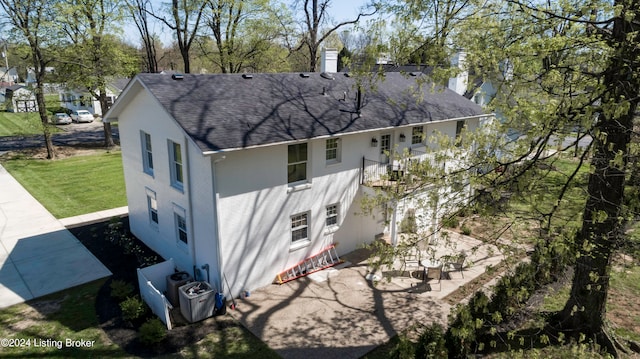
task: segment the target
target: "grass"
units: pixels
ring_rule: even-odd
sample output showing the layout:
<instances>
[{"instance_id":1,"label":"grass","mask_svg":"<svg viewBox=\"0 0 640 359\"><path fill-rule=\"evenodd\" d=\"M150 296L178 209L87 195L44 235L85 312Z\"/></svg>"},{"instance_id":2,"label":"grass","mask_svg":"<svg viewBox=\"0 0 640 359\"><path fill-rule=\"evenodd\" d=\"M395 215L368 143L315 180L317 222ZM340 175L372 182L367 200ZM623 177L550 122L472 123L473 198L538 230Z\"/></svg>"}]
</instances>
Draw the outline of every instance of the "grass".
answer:
<instances>
[{"instance_id":1,"label":"grass","mask_svg":"<svg viewBox=\"0 0 640 359\"><path fill-rule=\"evenodd\" d=\"M0 352L0 357L37 357L60 358L111 357L132 357L111 341L99 327L95 310L96 295L106 279L103 279L43 297L39 299L0 310L0 337L12 340L18 339L22 347L9 347L4 345ZM228 316L224 320L228 322L222 329L210 333L201 341L185 347L178 355L182 358L279 358L276 354L258 339L245 330L232 317ZM80 348L67 346L67 339L74 341L84 340L93 342L91 347ZM61 344L58 350L57 344Z\"/></svg>"},{"instance_id":2,"label":"grass","mask_svg":"<svg viewBox=\"0 0 640 359\"><path fill-rule=\"evenodd\" d=\"M110 151L102 150L95 154L70 157L57 160L39 160L20 156L3 160L2 165L41 203L57 218L64 218L127 205L122 164L120 151Z\"/></svg>"},{"instance_id":3,"label":"grass","mask_svg":"<svg viewBox=\"0 0 640 359\"><path fill-rule=\"evenodd\" d=\"M50 358L89 357L123 357L127 354L116 345L110 342L98 325L95 313L95 301L98 290L103 284L105 280L101 280L66 290L40 298L36 301L16 305L0 310L0 338L15 339L22 345L12 347L3 345L2 356L9 357L46 357ZM92 347L72 348L67 346L67 339L74 341L82 340L93 341Z\"/></svg>"},{"instance_id":4,"label":"grass","mask_svg":"<svg viewBox=\"0 0 640 359\"><path fill-rule=\"evenodd\" d=\"M18 113L0 112L0 136L20 136L39 135L43 134L43 126L37 112L33 113ZM56 132L57 128L54 126L50 126L51 132Z\"/></svg>"}]
</instances>

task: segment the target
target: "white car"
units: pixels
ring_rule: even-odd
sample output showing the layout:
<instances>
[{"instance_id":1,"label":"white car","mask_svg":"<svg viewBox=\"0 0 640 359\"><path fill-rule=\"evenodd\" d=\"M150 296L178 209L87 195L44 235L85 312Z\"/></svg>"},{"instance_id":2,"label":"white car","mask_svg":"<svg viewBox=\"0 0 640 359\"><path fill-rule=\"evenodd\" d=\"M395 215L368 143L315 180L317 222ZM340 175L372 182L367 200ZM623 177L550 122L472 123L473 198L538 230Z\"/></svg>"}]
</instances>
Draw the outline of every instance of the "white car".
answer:
<instances>
[{"instance_id":1,"label":"white car","mask_svg":"<svg viewBox=\"0 0 640 359\"><path fill-rule=\"evenodd\" d=\"M77 123L84 122L92 122L94 121L94 117L89 111L85 110L73 110L71 113L71 119L75 122L79 122Z\"/></svg>"}]
</instances>

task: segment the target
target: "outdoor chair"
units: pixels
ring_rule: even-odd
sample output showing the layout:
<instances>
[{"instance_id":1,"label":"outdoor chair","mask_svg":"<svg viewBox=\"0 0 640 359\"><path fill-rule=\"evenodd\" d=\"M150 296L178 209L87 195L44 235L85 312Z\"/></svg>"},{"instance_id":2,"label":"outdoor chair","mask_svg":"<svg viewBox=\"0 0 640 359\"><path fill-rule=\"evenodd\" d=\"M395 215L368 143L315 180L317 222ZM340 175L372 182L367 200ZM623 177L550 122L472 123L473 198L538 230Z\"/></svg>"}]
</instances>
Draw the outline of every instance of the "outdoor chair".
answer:
<instances>
[{"instance_id":1,"label":"outdoor chair","mask_svg":"<svg viewBox=\"0 0 640 359\"><path fill-rule=\"evenodd\" d=\"M442 265L441 265L437 267L426 267L424 271L423 281L427 281L431 279L433 279L437 280L437 284L439 285L439 292L441 289L442 267ZM431 287L430 283L429 286Z\"/></svg>"},{"instance_id":2,"label":"outdoor chair","mask_svg":"<svg viewBox=\"0 0 640 359\"><path fill-rule=\"evenodd\" d=\"M465 254L461 254L457 256L455 261L449 262L446 263L448 271L450 272L453 271L459 271L463 279L464 275L463 271L464 267L464 263L466 259L466 255Z\"/></svg>"}]
</instances>

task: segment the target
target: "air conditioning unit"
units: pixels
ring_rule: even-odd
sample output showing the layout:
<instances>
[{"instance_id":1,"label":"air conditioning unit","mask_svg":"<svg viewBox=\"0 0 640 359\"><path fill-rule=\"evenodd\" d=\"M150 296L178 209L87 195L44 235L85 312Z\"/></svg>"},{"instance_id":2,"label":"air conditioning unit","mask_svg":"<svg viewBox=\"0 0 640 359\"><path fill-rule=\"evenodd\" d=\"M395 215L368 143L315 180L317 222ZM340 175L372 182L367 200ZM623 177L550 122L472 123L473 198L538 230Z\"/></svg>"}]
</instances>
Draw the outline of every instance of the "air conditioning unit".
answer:
<instances>
[{"instance_id":1,"label":"air conditioning unit","mask_svg":"<svg viewBox=\"0 0 640 359\"><path fill-rule=\"evenodd\" d=\"M167 289L166 297L174 307L178 307L180 303L179 298L179 287L193 281L193 279L189 273L185 272L176 272L166 277Z\"/></svg>"},{"instance_id":2,"label":"air conditioning unit","mask_svg":"<svg viewBox=\"0 0 640 359\"><path fill-rule=\"evenodd\" d=\"M215 307L215 293L211 286L206 282L192 282L179 287L179 293L181 314L188 322L192 323L200 321L210 317L213 315Z\"/></svg>"}]
</instances>

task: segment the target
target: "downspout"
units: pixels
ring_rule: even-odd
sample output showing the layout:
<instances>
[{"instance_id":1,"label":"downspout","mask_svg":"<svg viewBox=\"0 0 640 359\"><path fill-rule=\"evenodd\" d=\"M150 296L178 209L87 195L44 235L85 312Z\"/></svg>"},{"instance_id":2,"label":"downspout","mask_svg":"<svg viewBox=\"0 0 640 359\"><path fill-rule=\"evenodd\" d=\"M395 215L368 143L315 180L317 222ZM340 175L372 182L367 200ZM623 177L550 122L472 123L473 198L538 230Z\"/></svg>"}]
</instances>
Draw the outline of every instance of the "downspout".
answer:
<instances>
[{"instance_id":1,"label":"downspout","mask_svg":"<svg viewBox=\"0 0 640 359\"><path fill-rule=\"evenodd\" d=\"M185 156L186 168L188 169L187 178L188 204L189 202L188 209L189 226L193 235L189 238L192 261L194 279L198 280L196 271L197 269L196 259L195 242L195 238L194 223L193 219L194 215L193 208L193 204L191 172L190 159L188 141L187 137L184 137L185 151L184 150Z\"/></svg>"},{"instance_id":2,"label":"downspout","mask_svg":"<svg viewBox=\"0 0 640 359\"><path fill-rule=\"evenodd\" d=\"M218 163L226 159L226 155L222 155L222 156L212 161L212 173L214 198L215 198L214 204L216 233L216 242L217 265L219 272L216 279L217 280L216 287L220 293L224 292L222 284L223 266L221 254L220 237L220 228L219 230L220 221L218 208L219 202L219 193L217 187L217 163ZM230 292L229 295L233 295ZM227 289L230 291L230 288Z\"/></svg>"}]
</instances>

